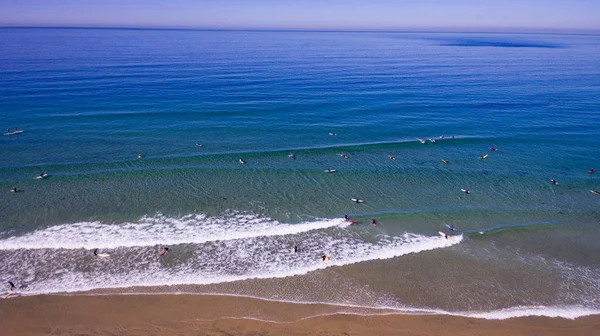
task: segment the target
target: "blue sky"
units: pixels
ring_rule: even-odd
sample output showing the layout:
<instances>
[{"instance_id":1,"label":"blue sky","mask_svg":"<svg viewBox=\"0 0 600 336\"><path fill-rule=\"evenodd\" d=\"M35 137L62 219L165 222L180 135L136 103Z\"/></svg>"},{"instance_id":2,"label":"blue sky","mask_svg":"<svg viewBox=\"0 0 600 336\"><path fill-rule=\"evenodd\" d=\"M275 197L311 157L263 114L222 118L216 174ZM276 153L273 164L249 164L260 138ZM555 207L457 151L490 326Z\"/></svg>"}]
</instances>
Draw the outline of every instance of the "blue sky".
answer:
<instances>
[{"instance_id":1,"label":"blue sky","mask_svg":"<svg viewBox=\"0 0 600 336\"><path fill-rule=\"evenodd\" d=\"M95 26L150 27L223 28L294 29L389 29L492 30L565 30L600 31L600 0L395 0L205 0L0 0L0 26L24 25L29 26Z\"/></svg>"}]
</instances>

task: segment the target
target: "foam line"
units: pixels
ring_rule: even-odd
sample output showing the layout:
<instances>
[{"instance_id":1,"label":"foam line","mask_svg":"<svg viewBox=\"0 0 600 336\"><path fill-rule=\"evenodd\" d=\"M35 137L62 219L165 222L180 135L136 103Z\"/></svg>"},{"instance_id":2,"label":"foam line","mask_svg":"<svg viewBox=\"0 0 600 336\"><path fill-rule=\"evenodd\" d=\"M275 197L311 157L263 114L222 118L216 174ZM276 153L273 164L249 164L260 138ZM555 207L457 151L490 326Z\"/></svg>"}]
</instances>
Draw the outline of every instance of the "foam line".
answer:
<instances>
[{"instance_id":1,"label":"foam line","mask_svg":"<svg viewBox=\"0 0 600 336\"><path fill-rule=\"evenodd\" d=\"M233 213L222 217L210 217L203 215L189 215L178 218L168 217L159 214L152 217L143 217L136 223L109 224L98 222L84 222L54 226L39 230L19 236L15 236L0 240L0 250L21 249L58 249L101 248L105 249L123 247L166 245L172 245L190 243L202 243L211 241L240 239L264 236L289 235L315 230L348 225L343 219L320 220L295 224L283 224L273 220L250 214L238 213Z\"/></svg>"}]
</instances>

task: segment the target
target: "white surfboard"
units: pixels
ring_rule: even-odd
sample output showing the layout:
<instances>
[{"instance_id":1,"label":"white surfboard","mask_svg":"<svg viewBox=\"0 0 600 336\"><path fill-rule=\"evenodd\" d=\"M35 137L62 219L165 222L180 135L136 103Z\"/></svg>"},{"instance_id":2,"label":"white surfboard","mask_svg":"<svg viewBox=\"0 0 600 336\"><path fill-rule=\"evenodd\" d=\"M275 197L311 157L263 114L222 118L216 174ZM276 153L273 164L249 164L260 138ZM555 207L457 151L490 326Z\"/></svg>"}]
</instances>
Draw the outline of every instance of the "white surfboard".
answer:
<instances>
[{"instance_id":1,"label":"white surfboard","mask_svg":"<svg viewBox=\"0 0 600 336\"><path fill-rule=\"evenodd\" d=\"M99 257L106 258L106 257L110 257L110 254L104 253L100 253L96 255Z\"/></svg>"},{"instance_id":2,"label":"white surfboard","mask_svg":"<svg viewBox=\"0 0 600 336\"><path fill-rule=\"evenodd\" d=\"M351 200L354 202L358 203L362 203L365 201L361 199L352 198Z\"/></svg>"},{"instance_id":3,"label":"white surfboard","mask_svg":"<svg viewBox=\"0 0 600 336\"><path fill-rule=\"evenodd\" d=\"M39 175L35 178L37 179L43 179L47 177L48 175L44 173L45 174Z\"/></svg>"},{"instance_id":4,"label":"white surfboard","mask_svg":"<svg viewBox=\"0 0 600 336\"><path fill-rule=\"evenodd\" d=\"M445 238L446 238L446 234L444 232L440 231L439 232L438 231L439 235Z\"/></svg>"},{"instance_id":5,"label":"white surfboard","mask_svg":"<svg viewBox=\"0 0 600 336\"><path fill-rule=\"evenodd\" d=\"M333 173L338 171L334 169L333 169L327 169L323 171L326 173Z\"/></svg>"},{"instance_id":6,"label":"white surfboard","mask_svg":"<svg viewBox=\"0 0 600 336\"><path fill-rule=\"evenodd\" d=\"M19 134L24 132L21 130L16 130L18 131L8 132L4 133L4 135L11 136L9 135L14 135Z\"/></svg>"}]
</instances>

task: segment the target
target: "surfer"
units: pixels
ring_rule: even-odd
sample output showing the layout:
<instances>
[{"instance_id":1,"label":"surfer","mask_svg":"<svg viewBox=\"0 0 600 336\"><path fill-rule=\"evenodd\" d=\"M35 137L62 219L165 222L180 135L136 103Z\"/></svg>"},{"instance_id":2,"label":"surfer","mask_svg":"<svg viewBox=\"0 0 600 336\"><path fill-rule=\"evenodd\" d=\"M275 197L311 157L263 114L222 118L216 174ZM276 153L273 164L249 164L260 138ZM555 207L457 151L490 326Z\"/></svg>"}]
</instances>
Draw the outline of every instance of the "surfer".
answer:
<instances>
[{"instance_id":1,"label":"surfer","mask_svg":"<svg viewBox=\"0 0 600 336\"><path fill-rule=\"evenodd\" d=\"M7 130L7 134L10 134L11 132L9 127Z\"/></svg>"},{"instance_id":2,"label":"surfer","mask_svg":"<svg viewBox=\"0 0 600 336\"><path fill-rule=\"evenodd\" d=\"M342 154L341 157L345 159L348 159L350 157L344 154Z\"/></svg>"},{"instance_id":3,"label":"surfer","mask_svg":"<svg viewBox=\"0 0 600 336\"><path fill-rule=\"evenodd\" d=\"M202 147L203 145L199 143L194 144L198 147Z\"/></svg>"},{"instance_id":4,"label":"surfer","mask_svg":"<svg viewBox=\"0 0 600 336\"><path fill-rule=\"evenodd\" d=\"M454 225L450 225L449 229L454 231L455 230L455 226Z\"/></svg>"},{"instance_id":5,"label":"surfer","mask_svg":"<svg viewBox=\"0 0 600 336\"><path fill-rule=\"evenodd\" d=\"M470 194L470 190L466 189L461 189L461 191L467 194Z\"/></svg>"},{"instance_id":6,"label":"surfer","mask_svg":"<svg viewBox=\"0 0 600 336\"><path fill-rule=\"evenodd\" d=\"M298 251L298 247L296 244L294 247L294 252L297 253Z\"/></svg>"},{"instance_id":7,"label":"surfer","mask_svg":"<svg viewBox=\"0 0 600 336\"><path fill-rule=\"evenodd\" d=\"M391 156L390 154L389 158L392 160L396 160L396 157L395 156Z\"/></svg>"},{"instance_id":8,"label":"surfer","mask_svg":"<svg viewBox=\"0 0 600 336\"><path fill-rule=\"evenodd\" d=\"M444 233L445 240L446 239L448 239L448 234Z\"/></svg>"},{"instance_id":9,"label":"surfer","mask_svg":"<svg viewBox=\"0 0 600 336\"><path fill-rule=\"evenodd\" d=\"M14 291L16 288L17 290L17 288L12 281L8 281L8 283L10 287L10 291Z\"/></svg>"},{"instance_id":10,"label":"surfer","mask_svg":"<svg viewBox=\"0 0 600 336\"><path fill-rule=\"evenodd\" d=\"M486 159L488 157L487 153L486 155L480 155L479 158L482 159Z\"/></svg>"},{"instance_id":11,"label":"surfer","mask_svg":"<svg viewBox=\"0 0 600 336\"><path fill-rule=\"evenodd\" d=\"M241 159L239 159L239 161L241 164L245 164L247 162L245 160Z\"/></svg>"},{"instance_id":12,"label":"surfer","mask_svg":"<svg viewBox=\"0 0 600 336\"><path fill-rule=\"evenodd\" d=\"M357 203L361 203L364 201L362 200L357 198L352 200Z\"/></svg>"},{"instance_id":13,"label":"surfer","mask_svg":"<svg viewBox=\"0 0 600 336\"><path fill-rule=\"evenodd\" d=\"M93 255L97 257L98 255L98 248L96 248L95 250L94 248Z\"/></svg>"},{"instance_id":14,"label":"surfer","mask_svg":"<svg viewBox=\"0 0 600 336\"><path fill-rule=\"evenodd\" d=\"M42 172L38 177L38 178L42 179L46 177L47 175L47 174Z\"/></svg>"},{"instance_id":15,"label":"surfer","mask_svg":"<svg viewBox=\"0 0 600 336\"><path fill-rule=\"evenodd\" d=\"M321 257L324 262L328 260L330 258L324 253L322 253Z\"/></svg>"},{"instance_id":16,"label":"surfer","mask_svg":"<svg viewBox=\"0 0 600 336\"><path fill-rule=\"evenodd\" d=\"M441 160L443 164L448 164L449 162L449 160L445 159L443 159Z\"/></svg>"},{"instance_id":17,"label":"surfer","mask_svg":"<svg viewBox=\"0 0 600 336\"><path fill-rule=\"evenodd\" d=\"M555 185L559 184L558 183L555 179L551 179L551 183Z\"/></svg>"},{"instance_id":18,"label":"surfer","mask_svg":"<svg viewBox=\"0 0 600 336\"><path fill-rule=\"evenodd\" d=\"M137 158L138 156L138 159L140 159L142 158L142 154L138 154Z\"/></svg>"},{"instance_id":19,"label":"surfer","mask_svg":"<svg viewBox=\"0 0 600 336\"><path fill-rule=\"evenodd\" d=\"M598 195L600 195L600 192L595 190L591 190L592 193Z\"/></svg>"},{"instance_id":20,"label":"surfer","mask_svg":"<svg viewBox=\"0 0 600 336\"><path fill-rule=\"evenodd\" d=\"M347 214L345 214L344 217L345 221L349 221L350 220Z\"/></svg>"},{"instance_id":21,"label":"surfer","mask_svg":"<svg viewBox=\"0 0 600 336\"><path fill-rule=\"evenodd\" d=\"M595 172L594 168L592 168L588 170L588 174L589 172L590 174Z\"/></svg>"},{"instance_id":22,"label":"surfer","mask_svg":"<svg viewBox=\"0 0 600 336\"><path fill-rule=\"evenodd\" d=\"M375 218L371 218L371 224L372 226L376 226L377 224Z\"/></svg>"},{"instance_id":23,"label":"surfer","mask_svg":"<svg viewBox=\"0 0 600 336\"><path fill-rule=\"evenodd\" d=\"M498 150L498 149L494 147L490 147L490 149L489 147L490 151L497 152Z\"/></svg>"},{"instance_id":24,"label":"surfer","mask_svg":"<svg viewBox=\"0 0 600 336\"><path fill-rule=\"evenodd\" d=\"M164 255L168 252L169 252L169 248L168 247L164 247L157 255L159 257L163 256Z\"/></svg>"},{"instance_id":25,"label":"surfer","mask_svg":"<svg viewBox=\"0 0 600 336\"><path fill-rule=\"evenodd\" d=\"M294 159L295 158L294 154L290 153L288 156L288 158Z\"/></svg>"},{"instance_id":26,"label":"surfer","mask_svg":"<svg viewBox=\"0 0 600 336\"><path fill-rule=\"evenodd\" d=\"M332 136L336 136L337 134L333 132L329 132L329 135Z\"/></svg>"},{"instance_id":27,"label":"surfer","mask_svg":"<svg viewBox=\"0 0 600 336\"><path fill-rule=\"evenodd\" d=\"M11 192L17 193L18 191L16 187L15 187L11 189Z\"/></svg>"}]
</instances>

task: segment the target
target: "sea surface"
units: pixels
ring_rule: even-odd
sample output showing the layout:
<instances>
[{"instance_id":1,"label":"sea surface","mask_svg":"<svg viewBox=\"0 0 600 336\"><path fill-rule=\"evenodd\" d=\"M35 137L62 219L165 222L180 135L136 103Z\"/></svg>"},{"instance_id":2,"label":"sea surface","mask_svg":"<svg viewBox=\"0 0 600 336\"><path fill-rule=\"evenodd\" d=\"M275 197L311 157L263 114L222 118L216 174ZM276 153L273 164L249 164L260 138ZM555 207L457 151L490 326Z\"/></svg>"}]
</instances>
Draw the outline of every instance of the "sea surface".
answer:
<instances>
[{"instance_id":1,"label":"sea surface","mask_svg":"<svg viewBox=\"0 0 600 336\"><path fill-rule=\"evenodd\" d=\"M443 33L161 30L120 29L0 28L0 129L24 132L0 137L0 283L15 282L20 296L47 293L95 294L112 293L215 293L300 302L318 302L410 312L434 312L491 318L531 315L574 317L600 313L600 196L589 192L600 188L600 35ZM155 255L165 246L170 250L163 257ZM110 257L94 257L94 248ZM457 231L449 231L443 224L455 225ZM359 222L345 222L344 214Z\"/></svg>"}]
</instances>

